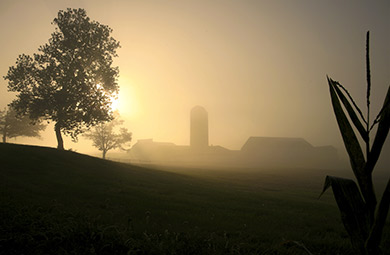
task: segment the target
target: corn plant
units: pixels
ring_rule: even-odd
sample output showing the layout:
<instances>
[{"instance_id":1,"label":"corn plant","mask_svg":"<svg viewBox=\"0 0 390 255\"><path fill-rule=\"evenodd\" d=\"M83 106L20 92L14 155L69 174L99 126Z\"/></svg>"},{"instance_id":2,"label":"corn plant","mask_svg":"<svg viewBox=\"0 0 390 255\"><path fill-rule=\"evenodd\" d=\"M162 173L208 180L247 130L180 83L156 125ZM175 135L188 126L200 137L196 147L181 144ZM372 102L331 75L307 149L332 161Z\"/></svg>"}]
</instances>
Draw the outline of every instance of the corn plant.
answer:
<instances>
[{"instance_id":1,"label":"corn plant","mask_svg":"<svg viewBox=\"0 0 390 255\"><path fill-rule=\"evenodd\" d=\"M378 206L377 200L372 179L372 174L379 157L389 131L390 123L390 85L381 110L374 120L370 122L370 101L371 81L369 51L369 32L367 32L366 43L366 59L367 93L366 99L367 105L367 112L365 116L364 115L346 89L338 82L327 77L330 91L331 100L336 119L350 160L351 167L358 184L353 180L330 176L326 177L324 187L321 195L331 186L334 196L338 206L344 226L349 235L353 247L357 254L372 255L380 254L380 244L383 231L389 209L390 199L390 179L388 182ZM371 138L376 126L376 133L372 142ZM360 136L362 143L359 143L358 136Z\"/></svg>"}]
</instances>

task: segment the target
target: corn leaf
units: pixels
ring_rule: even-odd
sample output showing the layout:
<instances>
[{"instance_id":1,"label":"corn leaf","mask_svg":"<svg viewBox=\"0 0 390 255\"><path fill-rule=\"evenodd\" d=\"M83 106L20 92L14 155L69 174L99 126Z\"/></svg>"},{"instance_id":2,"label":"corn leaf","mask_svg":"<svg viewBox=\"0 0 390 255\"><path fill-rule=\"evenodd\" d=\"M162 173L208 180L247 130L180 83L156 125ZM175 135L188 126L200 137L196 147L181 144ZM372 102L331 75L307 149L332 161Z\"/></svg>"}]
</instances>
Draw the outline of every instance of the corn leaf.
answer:
<instances>
[{"instance_id":1,"label":"corn leaf","mask_svg":"<svg viewBox=\"0 0 390 255\"><path fill-rule=\"evenodd\" d=\"M360 251L363 255L365 252L365 243L368 237L369 233L369 220L368 213L366 205L361 196L358 188L356 184L353 180L330 176L326 176L325 182L323 190L321 195L331 186L341 215L342 221L351 239L352 244L355 249Z\"/></svg>"},{"instance_id":2,"label":"corn leaf","mask_svg":"<svg viewBox=\"0 0 390 255\"><path fill-rule=\"evenodd\" d=\"M373 171L375 164L376 164L385 141L389 132L390 124L390 85L381 111L381 115L379 116L378 127L374 141L371 150L369 154L366 168L370 173Z\"/></svg>"},{"instance_id":3,"label":"corn leaf","mask_svg":"<svg viewBox=\"0 0 390 255\"><path fill-rule=\"evenodd\" d=\"M377 254L378 252L378 248L380 244L384 226L385 225L390 205L390 178L389 180L386 187L379 205L375 221L373 226L368 240L366 245L367 249L370 253L368 254Z\"/></svg>"},{"instance_id":4,"label":"corn leaf","mask_svg":"<svg viewBox=\"0 0 390 255\"><path fill-rule=\"evenodd\" d=\"M366 125L367 125L367 122L363 115L362 111L360 109L355 102L350 94L347 89L344 88L341 84L337 82L337 84L344 92L347 96L348 98L355 108L355 109L359 114L359 115Z\"/></svg>"},{"instance_id":5,"label":"corn leaf","mask_svg":"<svg viewBox=\"0 0 390 255\"><path fill-rule=\"evenodd\" d=\"M338 86L328 77L328 82L330 90L332 105L343 140L345 146L349 156L351 164L352 169L358 182L359 186L365 201L369 210L370 222L373 223L374 219L374 215L376 204L376 198L373 187L372 181L372 177L370 172L366 170L366 164L363 153L357 138L353 129L343 110L339 99L335 90L335 86Z\"/></svg>"},{"instance_id":6,"label":"corn leaf","mask_svg":"<svg viewBox=\"0 0 390 255\"><path fill-rule=\"evenodd\" d=\"M352 107L352 106L340 89L339 86L341 86L338 82L334 82L331 78L330 81L333 85L333 87L335 90L339 98L347 111L352 122L355 126L363 139L366 142L368 142L368 133L359 119L355 111Z\"/></svg>"},{"instance_id":7,"label":"corn leaf","mask_svg":"<svg viewBox=\"0 0 390 255\"><path fill-rule=\"evenodd\" d=\"M351 162L351 165L355 175L360 184L359 176L364 175L364 168L365 162L363 153L357 138L343 110L335 89L337 85L328 77L328 82L330 91L331 99L333 108L342 137Z\"/></svg>"}]
</instances>

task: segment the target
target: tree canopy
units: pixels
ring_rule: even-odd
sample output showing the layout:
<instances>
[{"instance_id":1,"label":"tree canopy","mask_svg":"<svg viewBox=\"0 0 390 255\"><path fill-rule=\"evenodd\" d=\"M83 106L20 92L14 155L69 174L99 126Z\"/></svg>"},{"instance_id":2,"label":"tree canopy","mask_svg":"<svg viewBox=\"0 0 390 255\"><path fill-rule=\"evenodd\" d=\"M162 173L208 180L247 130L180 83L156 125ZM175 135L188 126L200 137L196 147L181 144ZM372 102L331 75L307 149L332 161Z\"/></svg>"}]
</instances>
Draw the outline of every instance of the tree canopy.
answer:
<instances>
[{"instance_id":1,"label":"tree canopy","mask_svg":"<svg viewBox=\"0 0 390 255\"><path fill-rule=\"evenodd\" d=\"M92 141L94 147L98 148L99 151L102 151L102 156L104 160L106 157L106 153L110 150L118 148L125 150L124 146L129 145L132 139L132 133L125 128L120 128L119 133L115 131L115 127L119 126L123 124L123 120L120 120L118 115L112 121L108 122L102 122L100 123L84 134L84 136Z\"/></svg>"},{"instance_id":2,"label":"tree canopy","mask_svg":"<svg viewBox=\"0 0 390 255\"><path fill-rule=\"evenodd\" d=\"M21 136L34 137L40 137L40 131L44 130L46 126L43 124L37 123L33 123L28 116L18 116L14 109L10 108L7 110L0 111L0 132L2 135L2 140L5 144L8 138L13 138Z\"/></svg>"},{"instance_id":3,"label":"tree canopy","mask_svg":"<svg viewBox=\"0 0 390 255\"><path fill-rule=\"evenodd\" d=\"M119 72L118 67L113 67L113 58L117 56L116 50L121 45L111 36L112 28L95 21L91 21L84 9L69 9L59 11L57 16L52 22L56 27L47 43L39 47L38 52L31 56L23 54L18 57L15 66L11 66L5 78L8 82L8 90L19 93L11 105L19 114L28 115L33 121L41 118L55 122L55 130L59 149L63 149L63 143L62 134L69 135L75 140L85 127L93 126L100 122L112 119L112 111L110 107L112 102L119 90L117 79Z\"/></svg>"}]
</instances>

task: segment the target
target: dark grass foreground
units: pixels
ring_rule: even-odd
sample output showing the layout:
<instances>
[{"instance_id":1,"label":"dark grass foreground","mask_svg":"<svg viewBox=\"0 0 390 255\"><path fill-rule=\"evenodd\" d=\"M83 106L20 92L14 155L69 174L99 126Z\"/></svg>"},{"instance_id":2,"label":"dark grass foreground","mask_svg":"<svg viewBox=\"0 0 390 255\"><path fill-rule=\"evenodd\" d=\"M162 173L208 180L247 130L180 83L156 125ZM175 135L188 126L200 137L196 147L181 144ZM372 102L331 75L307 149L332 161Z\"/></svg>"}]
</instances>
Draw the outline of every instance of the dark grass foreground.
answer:
<instances>
[{"instance_id":1,"label":"dark grass foreground","mask_svg":"<svg viewBox=\"0 0 390 255\"><path fill-rule=\"evenodd\" d=\"M342 227L334 200L330 194L325 194L321 200L317 199L320 192L322 178L310 185L301 185L302 180L309 180L310 175L284 178L275 174L260 174L253 172L237 172L241 169L226 173L191 169L185 174L150 169L103 160L68 151L59 151L49 148L8 144L0 144L0 254L308 254L306 249L315 254L352 254L348 238ZM383 243L385 254L390 254L390 243ZM387 226L384 240L389 240L389 226Z\"/></svg>"}]
</instances>

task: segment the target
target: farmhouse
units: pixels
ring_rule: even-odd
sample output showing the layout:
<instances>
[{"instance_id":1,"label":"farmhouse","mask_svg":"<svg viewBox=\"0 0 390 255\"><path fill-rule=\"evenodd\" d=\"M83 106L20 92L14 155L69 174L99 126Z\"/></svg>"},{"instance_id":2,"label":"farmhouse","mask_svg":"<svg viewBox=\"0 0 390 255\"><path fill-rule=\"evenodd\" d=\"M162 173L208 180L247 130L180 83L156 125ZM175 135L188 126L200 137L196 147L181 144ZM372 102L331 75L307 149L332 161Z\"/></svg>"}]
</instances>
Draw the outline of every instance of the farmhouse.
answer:
<instances>
[{"instance_id":1,"label":"farmhouse","mask_svg":"<svg viewBox=\"0 0 390 255\"><path fill-rule=\"evenodd\" d=\"M130 152L130 157L133 162L180 164L211 165L217 166L254 167L317 167L328 168L336 166L339 162L337 151L333 146L327 146L315 147L302 138L270 137L250 137L242 147L241 150L232 150L219 146L209 146L208 141L208 115L206 110L200 106L196 106L191 110L190 137L190 145L177 145L173 143L165 142L156 142L151 139L147 139L139 140L132 148Z\"/></svg>"}]
</instances>

